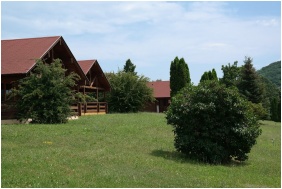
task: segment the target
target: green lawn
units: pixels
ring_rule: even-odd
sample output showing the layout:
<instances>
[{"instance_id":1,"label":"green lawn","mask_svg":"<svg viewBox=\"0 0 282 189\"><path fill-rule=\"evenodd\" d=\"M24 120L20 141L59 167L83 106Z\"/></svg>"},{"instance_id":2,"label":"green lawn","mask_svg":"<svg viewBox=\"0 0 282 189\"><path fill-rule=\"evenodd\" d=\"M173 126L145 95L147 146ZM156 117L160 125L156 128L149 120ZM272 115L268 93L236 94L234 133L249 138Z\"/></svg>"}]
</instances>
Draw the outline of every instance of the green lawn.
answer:
<instances>
[{"instance_id":1,"label":"green lawn","mask_svg":"<svg viewBox=\"0 0 282 189\"><path fill-rule=\"evenodd\" d=\"M1 164L1 187L131 187L173 187L177 188L184 187L188 188L193 187L281 187L281 124L267 121L262 122L263 133L258 139L258 144L254 146L249 156L249 160L244 163L233 163L229 165L210 165L187 160L180 154L175 151L173 144L173 136L172 127L166 124L166 120L164 114L144 113L136 114L112 114L96 116L85 116L62 125L2 125L1 142L2 155Z\"/></svg>"}]
</instances>

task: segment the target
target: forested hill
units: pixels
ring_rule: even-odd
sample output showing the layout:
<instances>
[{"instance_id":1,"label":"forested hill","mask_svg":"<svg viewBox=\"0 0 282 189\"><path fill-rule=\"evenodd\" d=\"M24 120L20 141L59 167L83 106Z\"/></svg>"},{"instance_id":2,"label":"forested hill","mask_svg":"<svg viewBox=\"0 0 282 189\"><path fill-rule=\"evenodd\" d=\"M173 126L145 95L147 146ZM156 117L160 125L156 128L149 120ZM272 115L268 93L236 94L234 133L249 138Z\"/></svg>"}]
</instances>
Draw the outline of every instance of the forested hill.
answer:
<instances>
[{"instance_id":1,"label":"forested hill","mask_svg":"<svg viewBox=\"0 0 282 189\"><path fill-rule=\"evenodd\" d=\"M269 66L264 67L256 72L260 73L259 74L265 77L275 84L276 86L280 88L281 86L281 60L276 62L275 62L268 65Z\"/></svg>"}]
</instances>

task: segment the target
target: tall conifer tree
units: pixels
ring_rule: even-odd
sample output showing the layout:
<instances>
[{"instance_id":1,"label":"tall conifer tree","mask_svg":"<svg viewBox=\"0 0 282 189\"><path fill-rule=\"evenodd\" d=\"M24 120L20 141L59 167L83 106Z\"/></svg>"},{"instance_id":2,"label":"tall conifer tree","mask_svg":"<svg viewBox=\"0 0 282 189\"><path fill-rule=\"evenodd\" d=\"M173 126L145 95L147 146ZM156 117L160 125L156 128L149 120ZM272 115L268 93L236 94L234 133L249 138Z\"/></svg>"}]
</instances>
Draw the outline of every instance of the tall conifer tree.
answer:
<instances>
[{"instance_id":1,"label":"tall conifer tree","mask_svg":"<svg viewBox=\"0 0 282 189\"><path fill-rule=\"evenodd\" d=\"M218 81L217 73L216 72L214 68L213 67L211 74L212 72L212 80L214 80Z\"/></svg>"},{"instance_id":2,"label":"tall conifer tree","mask_svg":"<svg viewBox=\"0 0 282 189\"><path fill-rule=\"evenodd\" d=\"M259 77L252 63L253 59L252 59L249 57L245 57L244 66L243 64L241 75L241 79L238 85L238 88L241 94L243 94L247 99L253 103L259 103L262 101L263 95L263 88L260 82L259 81Z\"/></svg>"},{"instance_id":3,"label":"tall conifer tree","mask_svg":"<svg viewBox=\"0 0 282 189\"><path fill-rule=\"evenodd\" d=\"M276 98L273 98L271 101L271 109L270 107L271 120L276 121L280 120L279 119L279 117L278 112L279 114L278 109L278 102Z\"/></svg>"},{"instance_id":4,"label":"tall conifer tree","mask_svg":"<svg viewBox=\"0 0 282 189\"><path fill-rule=\"evenodd\" d=\"M178 90L179 91L189 83L191 83L190 75L188 66L183 58L180 59L176 56L174 60L175 61L171 61L170 72L170 79L171 97L172 97L177 94Z\"/></svg>"},{"instance_id":5,"label":"tall conifer tree","mask_svg":"<svg viewBox=\"0 0 282 189\"><path fill-rule=\"evenodd\" d=\"M124 72L130 72L134 74L134 75L138 74L135 72L136 65L133 64L130 59L128 59L125 64L124 67Z\"/></svg>"},{"instance_id":6,"label":"tall conifer tree","mask_svg":"<svg viewBox=\"0 0 282 189\"><path fill-rule=\"evenodd\" d=\"M216 73L215 69L212 69L212 71L204 72L204 73L201 77L200 82L202 82L208 80L213 80L218 81L217 73Z\"/></svg>"}]
</instances>

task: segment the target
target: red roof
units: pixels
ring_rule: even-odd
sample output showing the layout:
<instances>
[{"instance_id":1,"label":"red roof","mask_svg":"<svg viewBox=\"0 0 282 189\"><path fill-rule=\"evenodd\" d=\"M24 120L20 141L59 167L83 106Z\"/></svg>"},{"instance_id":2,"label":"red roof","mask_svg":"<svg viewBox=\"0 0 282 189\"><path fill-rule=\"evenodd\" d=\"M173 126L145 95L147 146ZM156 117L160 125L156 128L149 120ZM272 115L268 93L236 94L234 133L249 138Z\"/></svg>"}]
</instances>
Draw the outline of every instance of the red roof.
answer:
<instances>
[{"instance_id":1,"label":"red roof","mask_svg":"<svg viewBox=\"0 0 282 189\"><path fill-rule=\"evenodd\" d=\"M98 62L99 61L92 59L94 60L83 60L77 61L79 65L83 71L85 75L90 76L88 75L87 75L90 71L92 67L92 74L94 73L95 75L95 79L93 81L93 77L88 78L90 82L94 82L96 78L96 81L98 81L99 85L102 85L102 89L103 88L108 91L110 91L111 87L109 82L107 78L104 74L103 71L100 66Z\"/></svg>"},{"instance_id":2,"label":"red roof","mask_svg":"<svg viewBox=\"0 0 282 189\"><path fill-rule=\"evenodd\" d=\"M52 48L61 37L62 36L55 36L51 37L31 38L20 39L6 40L1 40L1 74L23 74L29 72L34 66L36 62L35 59L39 59L43 57L47 53L50 48Z\"/></svg>"},{"instance_id":3,"label":"red roof","mask_svg":"<svg viewBox=\"0 0 282 189\"><path fill-rule=\"evenodd\" d=\"M148 81L147 86L153 89L153 94L155 98L169 98L170 96L170 81L158 81L154 82L149 82Z\"/></svg>"},{"instance_id":4,"label":"red roof","mask_svg":"<svg viewBox=\"0 0 282 189\"><path fill-rule=\"evenodd\" d=\"M97 60L79 60L81 61L77 61L83 71L85 75L89 72L91 68L94 64L96 61Z\"/></svg>"}]
</instances>

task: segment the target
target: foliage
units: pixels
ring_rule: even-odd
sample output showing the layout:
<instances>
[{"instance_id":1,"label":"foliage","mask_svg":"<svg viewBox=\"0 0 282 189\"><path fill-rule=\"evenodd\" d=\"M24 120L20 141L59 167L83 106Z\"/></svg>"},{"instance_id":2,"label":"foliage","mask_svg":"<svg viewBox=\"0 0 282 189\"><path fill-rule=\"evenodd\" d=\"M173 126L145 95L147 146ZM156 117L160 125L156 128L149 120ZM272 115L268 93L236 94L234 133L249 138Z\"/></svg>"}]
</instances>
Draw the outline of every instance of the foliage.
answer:
<instances>
[{"instance_id":1,"label":"foliage","mask_svg":"<svg viewBox=\"0 0 282 189\"><path fill-rule=\"evenodd\" d=\"M247 99L253 103L260 103L262 102L264 90L263 87L259 81L259 76L256 72L254 67L253 66L252 62L253 60L249 57L245 57L244 66L242 67L241 74L241 79L238 85L238 88L241 94L245 96Z\"/></svg>"},{"instance_id":2,"label":"foliage","mask_svg":"<svg viewBox=\"0 0 282 189\"><path fill-rule=\"evenodd\" d=\"M277 98L273 98L271 101L271 106L270 110L271 120L273 121L280 122L281 120L281 103L280 101L279 103Z\"/></svg>"},{"instance_id":3,"label":"foliage","mask_svg":"<svg viewBox=\"0 0 282 189\"><path fill-rule=\"evenodd\" d=\"M278 104L278 108L277 112L278 116L278 119L281 123L281 91L280 89L279 95Z\"/></svg>"},{"instance_id":4,"label":"foliage","mask_svg":"<svg viewBox=\"0 0 282 189\"><path fill-rule=\"evenodd\" d=\"M220 79L220 82L224 84L228 87L237 86L241 73L241 67L237 67L238 61L235 61L231 66L229 62L227 66L222 65L222 68L221 68L223 72L223 78Z\"/></svg>"},{"instance_id":5,"label":"foliage","mask_svg":"<svg viewBox=\"0 0 282 189\"><path fill-rule=\"evenodd\" d=\"M276 87L281 88L281 61L276 61L278 62L274 62L270 64L269 65L264 67L257 71L257 73L265 77L270 80L270 81L276 85Z\"/></svg>"},{"instance_id":6,"label":"foliage","mask_svg":"<svg viewBox=\"0 0 282 189\"><path fill-rule=\"evenodd\" d=\"M109 106L110 112L118 112L122 113L131 112L136 112L143 108L146 102L153 100L153 94L151 88L147 87L147 83L150 80L146 77L136 75L130 72L124 72L120 71L117 73L107 73L106 75L110 83L111 87L111 92L108 94L107 99Z\"/></svg>"},{"instance_id":7,"label":"foliage","mask_svg":"<svg viewBox=\"0 0 282 189\"><path fill-rule=\"evenodd\" d=\"M136 65L133 64L130 59L128 59L125 64L124 66L124 70L122 71L126 72L130 72L136 75L137 73L135 71Z\"/></svg>"},{"instance_id":8,"label":"foliage","mask_svg":"<svg viewBox=\"0 0 282 189\"><path fill-rule=\"evenodd\" d=\"M261 75L260 74L259 78L262 85L265 91L263 95L262 104L264 108L268 113L267 119L270 120L271 118L271 100L275 98L278 99L280 99L280 92L279 88L277 88L275 84L274 84L269 80L263 76Z\"/></svg>"},{"instance_id":9,"label":"foliage","mask_svg":"<svg viewBox=\"0 0 282 189\"><path fill-rule=\"evenodd\" d=\"M211 76L210 80L214 80L218 81L217 73L216 73L215 69L212 69L212 73L211 71L212 75L212 78Z\"/></svg>"},{"instance_id":10,"label":"foliage","mask_svg":"<svg viewBox=\"0 0 282 189\"><path fill-rule=\"evenodd\" d=\"M188 66L185 61L184 58L181 58L180 61L176 55L174 61L171 61L170 70L170 80L171 96L172 96L176 95L178 91L179 91L188 84L190 84L191 83L190 74Z\"/></svg>"},{"instance_id":11,"label":"foliage","mask_svg":"<svg viewBox=\"0 0 282 189\"><path fill-rule=\"evenodd\" d=\"M268 111L270 115L269 115L271 120L276 121L281 121L281 92L280 94L281 86L281 61L277 61L277 62L272 63L258 71L257 72L260 76L261 81L264 85L265 92L263 96L263 101L262 101L264 106Z\"/></svg>"},{"instance_id":12,"label":"foliage","mask_svg":"<svg viewBox=\"0 0 282 189\"><path fill-rule=\"evenodd\" d=\"M79 78L78 74L72 73L65 77L66 70L62 68L62 64L60 60L56 59L50 64L45 64L39 59L33 72L28 76L20 81L19 85L19 89L15 91L20 100L17 101L17 104L19 112L18 116L20 120L31 118L33 123L64 123L67 121L67 117L71 115L70 106L74 99L75 94L71 87L73 87L77 84L75 83Z\"/></svg>"},{"instance_id":13,"label":"foliage","mask_svg":"<svg viewBox=\"0 0 282 189\"><path fill-rule=\"evenodd\" d=\"M204 72L204 73L201 77L200 82L206 81L209 80L209 76L208 72Z\"/></svg>"},{"instance_id":14,"label":"foliage","mask_svg":"<svg viewBox=\"0 0 282 189\"><path fill-rule=\"evenodd\" d=\"M217 73L216 73L215 69L212 69L212 71L204 72L204 73L201 78L200 81L201 82L209 80L213 80L218 81Z\"/></svg>"},{"instance_id":15,"label":"foliage","mask_svg":"<svg viewBox=\"0 0 282 189\"><path fill-rule=\"evenodd\" d=\"M176 149L191 158L210 163L222 163L230 161L232 157L236 160L243 161L248 159L247 153L249 153L252 147L256 143L256 139L261 133L256 117L253 114L246 100L241 97L238 91L234 88L228 88L214 81L201 82L198 86L189 86L185 88L173 99L166 116L167 120L167 123L173 125L175 136L175 142L174 144Z\"/></svg>"},{"instance_id":16,"label":"foliage","mask_svg":"<svg viewBox=\"0 0 282 189\"><path fill-rule=\"evenodd\" d=\"M223 78L220 79L220 83L224 84L228 87L236 87L240 89L240 93L250 101L253 103L250 105L257 116L261 119L270 119L270 105L271 99L279 97L279 90L272 82L262 75L258 75L259 71L255 73L252 63L252 58L246 57L244 66L240 67L237 66L238 62L236 60L233 65L228 64L228 65L222 67L223 74Z\"/></svg>"},{"instance_id":17,"label":"foliage","mask_svg":"<svg viewBox=\"0 0 282 189\"><path fill-rule=\"evenodd\" d=\"M268 120L269 118L269 114L265 108L263 107L262 103L254 104L256 103L249 102L249 107L250 105L252 112L253 110L254 115L256 115L258 119L263 120Z\"/></svg>"},{"instance_id":18,"label":"foliage","mask_svg":"<svg viewBox=\"0 0 282 189\"><path fill-rule=\"evenodd\" d=\"M271 120L276 121L278 120L278 112L277 111L278 107L278 103L276 98L273 98L271 101L271 107L270 111L271 115Z\"/></svg>"}]
</instances>

